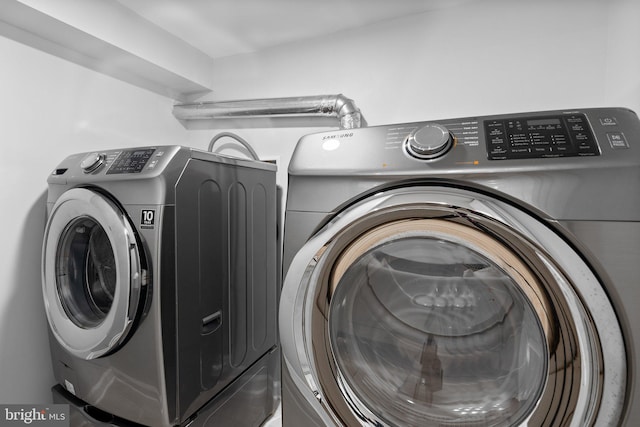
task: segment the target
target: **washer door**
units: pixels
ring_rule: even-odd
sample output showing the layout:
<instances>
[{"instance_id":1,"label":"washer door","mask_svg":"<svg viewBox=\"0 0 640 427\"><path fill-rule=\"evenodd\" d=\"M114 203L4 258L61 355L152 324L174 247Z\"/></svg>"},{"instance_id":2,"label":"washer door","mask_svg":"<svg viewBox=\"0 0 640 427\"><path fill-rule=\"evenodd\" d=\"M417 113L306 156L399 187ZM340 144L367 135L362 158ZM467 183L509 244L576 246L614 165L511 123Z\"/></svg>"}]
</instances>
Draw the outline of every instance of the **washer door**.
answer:
<instances>
[{"instance_id":1,"label":"washer door","mask_svg":"<svg viewBox=\"0 0 640 427\"><path fill-rule=\"evenodd\" d=\"M575 250L551 228L525 211L487 195L456 188L424 186L382 192L345 210L310 240L295 257L285 279L280 312L281 337L286 366L296 385L326 421L347 425L475 426L550 425L616 425L622 409L626 374L624 346L616 316L599 281Z\"/></svg>"},{"instance_id":2,"label":"washer door","mask_svg":"<svg viewBox=\"0 0 640 427\"><path fill-rule=\"evenodd\" d=\"M65 192L56 202L51 211L45 231L43 251L43 290L46 312L51 331L61 346L75 356L85 359L94 359L117 348L126 338L136 316L144 284L140 250L132 228L127 217L118 206L106 197L89 189L77 188Z\"/></svg>"}]
</instances>

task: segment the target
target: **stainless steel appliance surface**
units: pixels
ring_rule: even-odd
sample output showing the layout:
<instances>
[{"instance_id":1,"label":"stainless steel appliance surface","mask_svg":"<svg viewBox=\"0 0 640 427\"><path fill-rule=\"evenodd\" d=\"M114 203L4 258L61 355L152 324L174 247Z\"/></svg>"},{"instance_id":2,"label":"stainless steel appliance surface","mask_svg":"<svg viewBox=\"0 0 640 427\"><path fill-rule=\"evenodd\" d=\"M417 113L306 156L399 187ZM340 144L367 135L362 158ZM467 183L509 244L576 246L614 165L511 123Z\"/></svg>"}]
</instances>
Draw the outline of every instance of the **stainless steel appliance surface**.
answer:
<instances>
[{"instance_id":1,"label":"stainless steel appliance surface","mask_svg":"<svg viewBox=\"0 0 640 427\"><path fill-rule=\"evenodd\" d=\"M279 323L282 354L282 417L284 426L370 425L423 426L634 426L640 424L639 348L640 292L637 270L640 263L640 122L634 112L623 108L600 108L510 114L391 125L318 133L301 138L291 159L285 221L283 268L285 276L280 302Z\"/></svg>"},{"instance_id":2,"label":"stainless steel appliance surface","mask_svg":"<svg viewBox=\"0 0 640 427\"><path fill-rule=\"evenodd\" d=\"M154 426L258 425L277 407L280 356L277 344L277 305L279 294L276 231L276 201L275 166L269 163L231 158L181 146L154 146L76 154L65 158L48 177L47 222L43 246L43 293L50 334L50 346L55 377L58 383L53 389L54 401L69 404L74 425L142 425Z\"/></svg>"}]
</instances>

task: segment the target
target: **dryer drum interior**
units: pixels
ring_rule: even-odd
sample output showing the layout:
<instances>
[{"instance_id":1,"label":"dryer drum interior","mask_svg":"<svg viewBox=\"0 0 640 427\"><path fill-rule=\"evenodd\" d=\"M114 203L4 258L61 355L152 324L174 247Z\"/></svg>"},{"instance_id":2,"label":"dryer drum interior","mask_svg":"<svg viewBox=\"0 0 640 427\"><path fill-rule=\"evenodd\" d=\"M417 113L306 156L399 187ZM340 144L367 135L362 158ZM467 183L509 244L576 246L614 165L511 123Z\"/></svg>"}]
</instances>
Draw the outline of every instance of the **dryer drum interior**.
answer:
<instances>
[{"instance_id":1,"label":"dryer drum interior","mask_svg":"<svg viewBox=\"0 0 640 427\"><path fill-rule=\"evenodd\" d=\"M507 426L512 425L590 425L597 416L621 410L613 395L624 392L624 385L611 379L624 376L624 348L615 315L594 273L564 239L530 213L493 198L456 189L437 190L422 188L381 193L343 212L314 236L292 263L307 262L298 297L302 326L294 328L299 355L308 360L306 380L325 408L339 423L371 425ZM314 250L313 257L305 256L305 249Z\"/></svg>"}]
</instances>

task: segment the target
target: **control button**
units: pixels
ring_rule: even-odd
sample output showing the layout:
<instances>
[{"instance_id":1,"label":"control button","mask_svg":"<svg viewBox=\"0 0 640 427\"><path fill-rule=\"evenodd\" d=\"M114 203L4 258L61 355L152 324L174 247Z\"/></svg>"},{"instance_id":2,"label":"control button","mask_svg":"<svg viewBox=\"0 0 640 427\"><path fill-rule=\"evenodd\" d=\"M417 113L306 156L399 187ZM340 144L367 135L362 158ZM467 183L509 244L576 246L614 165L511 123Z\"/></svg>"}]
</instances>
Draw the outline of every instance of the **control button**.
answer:
<instances>
[{"instance_id":1,"label":"control button","mask_svg":"<svg viewBox=\"0 0 640 427\"><path fill-rule=\"evenodd\" d=\"M423 160L429 160L437 158L445 154L453 143L451 135L446 127L436 124L428 124L409 135L405 143L405 147L408 153L414 157Z\"/></svg>"},{"instance_id":2,"label":"control button","mask_svg":"<svg viewBox=\"0 0 640 427\"><path fill-rule=\"evenodd\" d=\"M531 149L529 148L512 148L511 151L512 154L527 154L531 153Z\"/></svg>"},{"instance_id":3,"label":"control button","mask_svg":"<svg viewBox=\"0 0 640 427\"><path fill-rule=\"evenodd\" d=\"M629 147L628 143L623 133L619 132L614 132L610 133L607 133L607 137L612 148L615 149L628 149Z\"/></svg>"},{"instance_id":4,"label":"control button","mask_svg":"<svg viewBox=\"0 0 640 427\"><path fill-rule=\"evenodd\" d=\"M591 151L595 148L588 142L581 142L577 147L578 151Z\"/></svg>"},{"instance_id":5,"label":"control button","mask_svg":"<svg viewBox=\"0 0 640 427\"><path fill-rule=\"evenodd\" d=\"M91 153L84 158L81 163L80 166L84 173L90 173L96 170L104 164L105 155L100 153L95 152Z\"/></svg>"},{"instance_id":6,"label":"control button","mask_svg":"<svg viewBox=\"0 0 640 427\"><path fill-rule=\"evenodd\" d=\"M613 117L602 117L598 120L600 120L600 124L604 126L616 126L617 124L617 120Z\"/></svg>"}]
</instances>

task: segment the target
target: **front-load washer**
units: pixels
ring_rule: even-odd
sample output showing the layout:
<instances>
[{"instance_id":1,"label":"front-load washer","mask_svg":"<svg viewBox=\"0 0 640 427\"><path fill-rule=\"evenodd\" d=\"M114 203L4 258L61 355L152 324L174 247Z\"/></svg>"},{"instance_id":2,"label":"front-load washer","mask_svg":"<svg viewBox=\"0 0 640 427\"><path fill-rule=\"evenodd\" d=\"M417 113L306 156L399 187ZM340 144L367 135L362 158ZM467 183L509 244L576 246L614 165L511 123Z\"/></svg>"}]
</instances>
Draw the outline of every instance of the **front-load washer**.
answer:
<instances>
[{"instance_id":1,"label":"front-load washer","mask_svg":"<svg viewBox=\"0 0 640 427\"><path fill-rule=\"evenodd\" d=\"M180 146L159 146L91 152L73 155L62 161L48 178L48 216L43 245L43 293L49 327L53 369L58 385L53 390L54 402L70 404L75 425L145 425L149 426L202 425L257 425L275 410L280 358L277 345L277 305L279 294L276 233L275 164L237 159Z\"/></svg>"},{"instance_id":2,"label":"front-load washer","mask_svg":"<svg viewBox=\"0 0 640 427\"><path fill-rule=\"evenodd\" d=\"M318 133L301 138L290 161L283 264L286 272L280 304L280 334L283 357L282 425L411 426L634 426L640 423L638 380L640 293L637 270L640 263L640 120L631 110L606 108L512 114L393 125Z\"/></svg>"}]
</instances>

